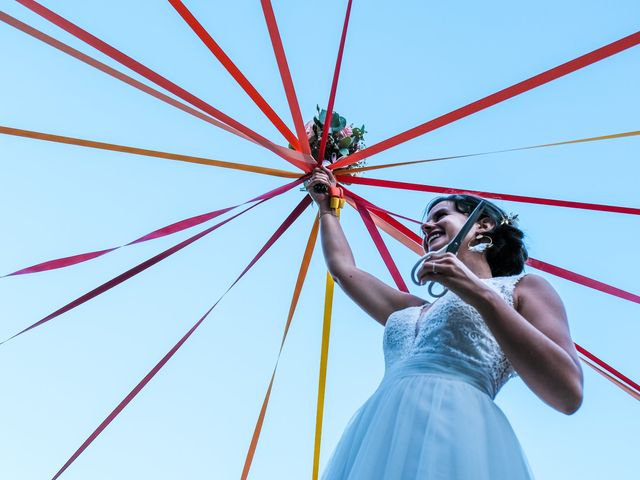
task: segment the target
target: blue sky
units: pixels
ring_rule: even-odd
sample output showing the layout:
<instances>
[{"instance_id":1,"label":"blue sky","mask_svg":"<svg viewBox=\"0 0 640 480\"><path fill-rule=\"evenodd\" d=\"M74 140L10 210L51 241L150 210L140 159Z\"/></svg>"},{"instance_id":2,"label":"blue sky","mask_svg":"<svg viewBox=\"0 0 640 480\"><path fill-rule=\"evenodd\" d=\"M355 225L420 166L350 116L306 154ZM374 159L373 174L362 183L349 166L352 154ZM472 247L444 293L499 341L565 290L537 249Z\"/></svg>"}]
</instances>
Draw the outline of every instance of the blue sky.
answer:
<instances>
[{"instance_id":1,"label":"blue sky","mask_svg":"<svg viewBox=\"0 0 640 480\"><path fill-rule=\"evenodd\" d=\"M302 196L295 190L257 208L139 276L38 329L0 347L0 373L5 390L0 399L0 478L37 479L51 477L110 411L226 289ZM529 6L505 2L355 2L335 108L351 122L367 125L369 145L639 30L640 6L637 2L541 1ZM297 271L314 213L311 208L216 308L204 325L146 388L61 478L69 479L199 478L238 478L276 356ZM280 178L1 136L0 149L3 172L0 205L5 234L0 237L0 272L5 273L45 260L122 244L174 221L237 203L282 184ZM289 165L266 150L228 134L121 83L2 23L0 29L2 125L179 153L288 169ZM369 164L478 152L638 130L640 49L634 48L369 159ZM638 137L486 156L371 172L368 176L463 188L638 207ZM640 420L637 402L585 366L585 399L581 410L568 418L545 405L518 379L509 382L495 400L510 419L538 479L632 479ZM46 5L278 143L282 138L167 3L147 1L46 1ZM311 468L325 268L317 250L284 351L250 478L309 478ZM635 216L503 202L504 209L519 213L532 256L636 293L639 258L636 247L640 226ZM382 329L337 290L334 307L321 464L325 463L349 418L376 387L383 373ZM63 270L0 280L1 338L5 338L115 275L192 235L195 230L118 251L91 262ZM310 120L317 104L326 104L346 2L273 2L304 118ZM185 2L289 126L293 126L258 1ZM637 381L640 371L638 305L548 276L566 303L574 340ZM391 282L356 212L346 209L342 221L361 267ZM356 186L354 191L391 210L418 218L432 195ZM114 63L12 1L2 1L2 10L119 69ZM385 236L388 245L407 281L415 255Z\"/></svg>"}]
</instances>

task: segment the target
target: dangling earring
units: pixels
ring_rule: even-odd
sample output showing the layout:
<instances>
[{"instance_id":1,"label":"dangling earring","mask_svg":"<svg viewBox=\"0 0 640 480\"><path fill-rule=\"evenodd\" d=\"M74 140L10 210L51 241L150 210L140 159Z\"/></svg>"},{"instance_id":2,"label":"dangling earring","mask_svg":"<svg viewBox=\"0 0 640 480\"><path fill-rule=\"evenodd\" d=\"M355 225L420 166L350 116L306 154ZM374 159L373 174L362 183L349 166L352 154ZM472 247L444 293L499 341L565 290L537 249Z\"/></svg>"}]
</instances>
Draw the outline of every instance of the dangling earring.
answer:
<instances>
[{"instance_id":1,"label":"dangling earring","mask_svg":"<svg viewBox=\"0 0 640 480\"><path fill-rule=\"evenodd\" d=\"M482 253L493 246L493 241L491 237L487 235L478 234L474 239L479 242L472 246L470 241L468 245L468 250L474 252L478 253Z\"/></svg>"}]
</instances>

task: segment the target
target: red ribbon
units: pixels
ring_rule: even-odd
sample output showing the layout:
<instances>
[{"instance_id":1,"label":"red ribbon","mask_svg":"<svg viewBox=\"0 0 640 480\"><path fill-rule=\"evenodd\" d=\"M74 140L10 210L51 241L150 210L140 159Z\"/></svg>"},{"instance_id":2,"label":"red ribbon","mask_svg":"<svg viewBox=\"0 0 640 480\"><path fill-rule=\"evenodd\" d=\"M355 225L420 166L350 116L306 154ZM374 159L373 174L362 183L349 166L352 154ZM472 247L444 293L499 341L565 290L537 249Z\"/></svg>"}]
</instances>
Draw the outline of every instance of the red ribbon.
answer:
<instances>
[{"instance_id":1,"label":"red ribbon","mask_svg":"<svg viewBox=\"0 0 640 480\"><path fill-rule=\"evenodd\" d=\"M337 168L354 163L364 158L369 157L463 118L504 101L575 71L632 47L640 43L640 32L636 32L628 36L530 78L485 97L392 137L353 154L331 165L331 169Z\"/></svg>"},{"instance_id":2,"label":"red ribbon","mask_svg":"<svg viewBox=\"0 0 640 480\"><path fill-rule=\"evenodd\" d=\"M298 179L275 189L267 193L258 196L240 204L199 215L174 223L156 230L126 244L112 248L96 251L55 259L24 268L1 277L0 278L11 276L35 273L67 267L91 260L121 248L148 241L170 235L201 224L213 219L229 211L249 203L270 198L285 192L299 184L302 180Z\"/></svg>"},{"instance_id":3,"label":"red ribbon","mask_svg":"<svg viewBox=\"0 0 640 480\"><path fill-rule=\"evenodd\" d=\"M17 333L0 344L4 343L37 327L38 327L105 292L129 279L177 252L239 216L265 201L283 192L284 186L265 194L266 198L262 198L259 203L252 205L241 212L189 238L143 262L77 298L55 311ZM299 180L285 186L288 190L301 181Z\"/></svg>"},{"instance_id":4,"label":"red ribbon","mask_svg":"<svg viewBox=\"0 0 640 480\"><path fill-rule=\"evenodd\" d=\"M318 159L318 165L322 165L325 153L327 139L331 123L332 115L340 71L343 55L352 4L352 0L349 0L348 3L341 37L339 47L330 93L322 134L319 150Z\"/></svg>"},{"instance_id":5,"label":"red ribbon","mask_svg":"<svg viewBox=\"0 0 640 480\"><path fill-rule=\"evenodd\" d=\"M249 81L207 31L180 0L169 0L169 2L218 60L232 76L241 87L273 124L296 150L300 150L299 144L296 137L272 108Z\"/></svg>"},{"instance_id":6,"label":"red ribbon","mask_svg":"<svg viewBox=\"0 0 640 480\"><path fill-rule=\"evenodd\" d=\"M471 190L411 183L378 179L361 177L345 176L338 176L338 179L344 179L350 183L357 184L390 188L419 191L444 194L469 194L487 198L518 202L591 210L637 215L640 215L640 208L636 208L560 200L536 197L515 195Z\"/></svg>"},{"instance_id":7,"label":"red ribbon","mask_svg":"<svg viewBox=\"0 0 640 480\"><path fill-rule=\"evenodd\" d=\"M270 0L261 0L261 4L280 74L282 79L283 85L298 138L299 144L301 145L303 153L310 155L310 147L291 75L275 16ZM308 168L304 171L311 171Z\"/></svg>"},{"instance_id":8,"label":"red ribbon","mask_svg":"<svg viewBox=\"0 0 640 480\"><path fill-rule=\"evenodd\" d=\"M629 386L636 390L636 392L640 393L640 385L630 379L620 372L585 349L581 346L576 343L575 345L577 350L591 360L616 377L624 382Z\"/></svg>"},{"instance_id":9,"label":"red ribbon","mask_svg":"<svg viewBox=\"0 0 640 480\"><path fill-rule=\"evenodd\" d=\"M131 391L116 407L82 444L52 478L52 480L56 480L83 452L104 430L138 394L183 345L224 297L268 250L311 203L310 197L306 196L302 200L274 233L242 272L214 304L186 333L135 387Z\"/></svg>"},{"instance_id":10,"label":"red ribbon","mask_svg":"<svg viewBox=\"0 0 640 480\"><path fill-rule=\"evenodd\" d=\"M273 145L270 141L186 90L122 52L33 0L15 0L47 20L95 48L116 61L122 64L191 104L243 133L261 145L275 153L304 171L311 171L310 163L306 163L296 159L293 151Z\"/></svg>"},{"instance_id":11,"label":"red ribbon","mask_svg":"<svg viewBox=\"0 0 640 480\"><path fill-rule=\"evenodd\" d=\"M533 258L529 258L527 264L537 269L593 289L640 304L640 296L596 280L565 269Z\"/></svg>"},{"instance_id":12,"label":"red ribbon","mask_svg":"<svg viewBox=\"0 0 640 480\"><path fill-rule=\"evenodd\" d=\"M356 207L375 245L397 286L399 290L408 293L408 289L398 269L372 219L369 213L362 203L357 200L355 200Z\"/></svg>"}]
</instances>

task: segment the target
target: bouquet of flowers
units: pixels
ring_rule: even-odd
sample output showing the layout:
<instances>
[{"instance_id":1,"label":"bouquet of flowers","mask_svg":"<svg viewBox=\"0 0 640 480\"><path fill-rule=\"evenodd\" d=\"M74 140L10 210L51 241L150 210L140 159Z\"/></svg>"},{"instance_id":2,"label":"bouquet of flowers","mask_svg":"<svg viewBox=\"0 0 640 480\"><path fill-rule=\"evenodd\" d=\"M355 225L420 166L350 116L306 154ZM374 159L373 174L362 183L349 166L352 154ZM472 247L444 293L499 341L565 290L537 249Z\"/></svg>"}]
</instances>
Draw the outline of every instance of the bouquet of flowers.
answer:
<instances>
[{"instance_id":1,"label":"bouquet of flowers","mask_svg":"<svg viewBox=\"0 0 640 480\"><path fill-rule=\"evenodd\" d=\"M330 130L327 139L324 156L323 160L333 163L340 159L365 148L364 139L364 135L366 132L364 124L359 128L347 123L346 119L338 114L337 112L333 112L331 117ZM312 156L317 160L319 154L320 146L327 110L321 109L317 105L317 115L305 125L306 133L309 140ZM365 165L365 160L361 160L345 168L361 167Z\"/></svg>"}]
</instances>

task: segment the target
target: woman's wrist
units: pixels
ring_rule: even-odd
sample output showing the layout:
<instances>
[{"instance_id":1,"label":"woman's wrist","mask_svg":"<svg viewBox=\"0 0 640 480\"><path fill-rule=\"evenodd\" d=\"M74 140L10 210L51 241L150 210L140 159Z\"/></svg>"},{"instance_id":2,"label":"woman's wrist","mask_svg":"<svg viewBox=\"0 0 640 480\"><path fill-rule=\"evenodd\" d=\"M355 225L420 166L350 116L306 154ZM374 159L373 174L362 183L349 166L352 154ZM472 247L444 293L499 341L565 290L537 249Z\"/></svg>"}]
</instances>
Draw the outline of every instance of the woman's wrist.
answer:
<instances>
[{"instance_id":1,"label":"woman's wrist","mask_svg":"<svg viewBox=\"0 0 640 480\"><path fill-rule=\"evenodd\" d=\"M319 213L319 217L321 217L325 215L331 215L336 217L338 216L335 210L330 209L326 208L328 209L320 209Z\"/></svg>"}]
</instances>

